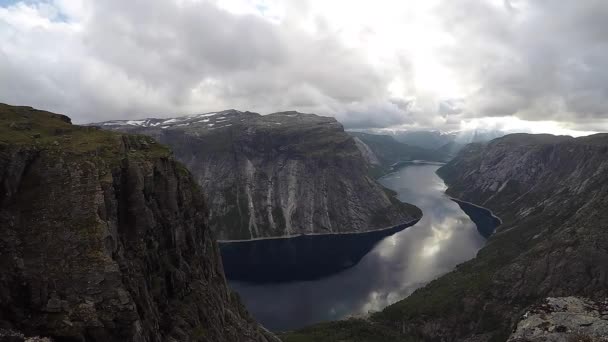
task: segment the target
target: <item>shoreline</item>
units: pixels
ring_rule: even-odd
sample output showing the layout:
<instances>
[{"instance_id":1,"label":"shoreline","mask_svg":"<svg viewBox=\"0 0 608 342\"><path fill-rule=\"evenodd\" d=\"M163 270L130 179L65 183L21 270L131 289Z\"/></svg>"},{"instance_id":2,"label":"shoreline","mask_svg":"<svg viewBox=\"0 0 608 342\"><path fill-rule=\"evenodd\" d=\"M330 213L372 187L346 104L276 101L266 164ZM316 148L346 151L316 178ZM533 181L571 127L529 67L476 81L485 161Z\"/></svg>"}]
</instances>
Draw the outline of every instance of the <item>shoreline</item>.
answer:
<instances>
[{"instance_id":1,"label":"shoreline","mask_svg":"<svg viewBox=\"0 0 608 342\"><path fill-rule=\"evenodd\" d=\"M264 240L287 239L291 239L299 237L312 236L322 236L341 235L362 234L380 232L396 228L402 225L406 226L403 229L410 227L414 225L423 218L424 214L422 211L422 215L418 218L392 226L372 230L356 232L328 233L321 233L299 234L287 235L271 237L264 237L248 239L222 240L218 239L216 240L218 244L222 244L257 241ZM407 161L415 165L435 165L440 166L446 163L421 160ZM391 174L396 173L399 168L408 166L404 165L376 179L376 181Z\"/></svg>"},{"instance_id":2,"label":"shoreline","mask_svg":"<svg viewBox=\"0 0 608 342\"><path fill-rule=\"evenodd\" d=\"M375 179L377 181L381 180L383 178L391 175L398 172L401 169L405 167L412 166L431 165L440 167L446 164L445 162L438 162L422 160L416 160L412 161L409 161L392 164L390 172L388 172ZM439 175L438 175L440 179L444 180Z\"/></svg>"},{"instance_id":3,"label":"shoreline","mask_svg":"<svg viewBox=\"0 0 608 342\"><path fill-rule=\"evenodd\" d=\"M216 239L218 244L240 243L267 240L292 239L300 237L319 236L337 236L344 235L367 234L376 233L397 228L403 225L403 229L413 226L421 220L424 215L424 212L420 218L415 219L392 226L372 230L356 232L319 233L297 234L269 237L264 237L248 239L224 240ZM447 198L454 201L464 203L488 211L492 217L499 221L499 226L503 224L503 220L491 210L487 208L474 203L450 196L446 192L449 186L444 182L447 188L444 194ZM447 163L420 160L417 160L408 162L414 165L432 165L441 166ZM400 168L409 166L407 165L402 165L402 166L378 178L377 181L392 174L397 172ZM440 179L444 179L438 175Z\"/></svg>"},{"instance_id":4,"label":"shoreline","mask_svg":"<svg viewBox=\"0 0 608 342\"><path fill-rule=\"evenodd\" d=\"M410 227L419 222L422 217L415 219L406 222L391 226L372 230L355 232L348 232L326 233L316 233L304 234L290 235L271 237L265 237L249 239L225 240L216 240L219 244L224 244L245 242L249 242L265 240L292 239L300 237L321 236L329 236L352 235L356 235L371 234L385 231L397 228L403 226L403 229Z\"/></svg>"},{"instance_id":5,"label":"shoreline","mask_svg":"<svg viewBox=\"0 0 608 342\"><path fill-rule=\"evenodd\" d=\"M408 164L421 165L436 165L441 166L446 164L446 162L431 161L425 160L409 160L407 161L400 161L395 163L391 165L391 168L397 167L404 166Z\"/></svg>"},{"instance_id":6,"label":"shoreline","mask_svg":"<svg viewBox=\"0 0 608 342\"><path fill-rule=\"evenodd\" d=\"M481 209L485 210L489 212L491 216L499 221L499 226L503 224L502 220L499 216L495 215L493 211L487 208L468 201L462 200L451 196L446 193L445 192L446 197L447 197L451 200L458 202L464 203L475 207Z\"/></svg>"},{"instance_id":7,"label":"shoreline","mask_svg":"<svg viewBox=\"0 0 608 342\"><path fill-rule=\"evenodd\" d=\"M450 199L456 202L459 202L474 206L475 207L485 210L489 212L491 216L499 221L499 226L503 224L503 223L502 219L498 216L491 210L490 209L474 203L457 198L454 197L447 194L447 190L449 189L449 186L441 176L436 172L435 172L439 178L443 181L446 186L446 190L444 191L444 195Z\"/></svg>"}]
</instances>

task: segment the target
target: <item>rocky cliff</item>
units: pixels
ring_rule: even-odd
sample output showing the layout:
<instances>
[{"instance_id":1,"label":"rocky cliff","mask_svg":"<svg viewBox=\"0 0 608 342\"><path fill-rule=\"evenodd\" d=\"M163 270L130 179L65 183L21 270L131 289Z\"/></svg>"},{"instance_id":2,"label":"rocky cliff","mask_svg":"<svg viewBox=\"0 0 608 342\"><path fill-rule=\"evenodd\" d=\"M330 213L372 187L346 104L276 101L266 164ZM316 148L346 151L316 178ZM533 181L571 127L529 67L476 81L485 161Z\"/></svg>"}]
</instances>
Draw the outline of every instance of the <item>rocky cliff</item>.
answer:
<instances>
[{"instance_id":1,"label":"rocky cliff","mask_svg":"<svg viewBox=\"0 0 608 342\"><path fill-rule=\"evenodd\" d=\"M0 328L67 341L276 341L275 337L253 321L226 284L217 247L208 228L204 198L198 186L185 168L173 160L168 150L148 137L126 135L71 125L68 117L24 107L0 105Z\"/></svg>"},{"instance_id":2,"label":"rocky cliff","mask_svg":"<svg viewBox=\"0 0 608 342\"><path fill-rule=\"evenodd\" d=\"M112 121L94 124L104 129L145 134L171 147L177 159L184 163L202 186L208 203L211 225L219 239L242 239L315 233L354 232L388 227L420 217L419 208L399 202L368 175L367 165L353 140L335 119L296 112L283 112L263 116L255 113L229 110L167 119L154 119L123 121Z\"/></svg>"},{"instance_id":3,"label":"rocky cliff","mask_svg":"<svg viewBox=\"0 0 608 342\"><path fill-rule=\"evenodd\" d=\"M506 341L529 306L539 304L547 297L579 296L602 302L608 295L608 186L608 133L578 138L543 135L516 134L503 137L486 144L470 144L457 157L437 171L449 185L448 194L490 208L502 219L503 223L475 259L461 265L454 271L430 283L407 298L364 320L332 323L311 328L285 337L285 341L296 341L303 336L335 336L334 330L344 334L338 337L345 341L409 341L414 340L437 341ZM366 331L369 337L359 338L360 331ZM316 341L331 341L324 337Z\"/></svg>"}]
</instances>

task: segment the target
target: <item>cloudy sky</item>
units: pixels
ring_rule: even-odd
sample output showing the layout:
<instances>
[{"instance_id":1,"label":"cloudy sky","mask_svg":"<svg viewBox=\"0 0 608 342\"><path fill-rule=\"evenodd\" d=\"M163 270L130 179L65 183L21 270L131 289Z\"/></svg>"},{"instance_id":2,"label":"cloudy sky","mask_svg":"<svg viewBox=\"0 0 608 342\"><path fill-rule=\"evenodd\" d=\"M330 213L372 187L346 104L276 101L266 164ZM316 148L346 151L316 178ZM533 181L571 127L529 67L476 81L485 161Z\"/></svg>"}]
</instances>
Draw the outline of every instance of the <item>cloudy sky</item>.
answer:
<instances>
[{"instance_id":1,"label":"cloudy sky","mask_svg":"<svg viewBox=\"0 0 608 342\"><path fill-rule=\"evenodd\" d=\"M233 108L266 113L283 110L295 110L335 116L349 128L385 128L457 130L464 128L500 128L541 132L583 134L587 132L608 131L608 0L563 1L545 0L373 0L68 0L24 1L0 0L0 102L28 105L70 115L78 123L123 118L160 117Z\"/></svg>"}]
</instances>

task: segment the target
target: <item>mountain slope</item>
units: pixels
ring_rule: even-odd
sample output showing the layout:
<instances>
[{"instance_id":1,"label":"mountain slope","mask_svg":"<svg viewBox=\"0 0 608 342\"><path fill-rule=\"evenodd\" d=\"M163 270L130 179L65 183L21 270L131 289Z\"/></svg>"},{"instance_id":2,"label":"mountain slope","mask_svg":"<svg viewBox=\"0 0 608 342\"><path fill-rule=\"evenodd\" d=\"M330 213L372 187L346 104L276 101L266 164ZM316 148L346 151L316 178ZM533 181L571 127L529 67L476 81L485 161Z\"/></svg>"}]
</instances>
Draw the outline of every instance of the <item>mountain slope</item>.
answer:
<instances>
[{"instance_id":1,"label":"mountain slope","mask_svg":"<svg viewBox=\"0 0 608 342\"><path fill-rule=\"evenodd\" d=\"M335 119L296 112L283 112L263 116L255 113L230 110L220 112L165 119L153 119L130 121L113 121L95 124L107 129L148 135L171 147L177 159L184 163L203 187L209 207L211 225L220 239L244 239L301 234L371 230L391 226L420 217L419 208L401 203L367 175L367 165L353 140Z\"/></svg>"},{"instance_id":2,"label":"mountain slope","mask_svg":"<svg viewBox=\"0 0 608 342\"><path fill-rule=\"evenodd\" d=\"M393 135L396 140L402 143L431 150L435 150L448 143L453 142L457 138L456 134L450 133L444 133L436 131L396 131Z\"/></svg>"},{"instance_id":3,"label":"mountain slope","mask_svg":"<svg viewBox=\"0 0 608 342\"><path fill-rule=\"evenodd\" d=\"M456 149L470 143L476 143L487 142L505 135L509 133L500 130L484 129L476 128L474 129L467 129L454 132L446 133L435 131L396 131L392 133L396 140L411 146L416 146L432 150L440 150L446 145L450 145L454 142Z\"/></svg>"},{"instance_id":4,"label":"mountain slope","mask_svg":"<svg viewBox=\"0 0 608 342\"><path fill-rule=\"evenodd\" d=\"M575 139L545 135L514 134L497 139L485 145L469 145L453 160L438 171L449 186L448 194L490 208L503 220L503 224L474 260L463 265L456 271L438 280L406 300L386 309L381 317L393 321L399 317L412 322L411 330L428 338L445 335L482 340L504 340L525 308L546 297L575 295L600 298L608 294L607 280L604 266L608 260L608 235L605 228L608 221L608 212L602 209L608 206L608 173L602 171L608 167L608 135L599 135ZM443 331L431 331L430 327L440 325ZM425 303L430 297L436 302L432 305ZM424 320L415 317L426 316Z\"/></svg>"},{"instance_id":5,"label":"mountain slope","mask_svg":"<svg viewBox=\"0 0 608 342\"><path fill-rule=\"evenodd\" d=\"M147 137L120 134L71 125L68 117L24 107L16 107L0 104L0 297L0 327L18 330L28 335L50 336L59 341L276 341L275 337L252 320L236 296L227 287L218 250L208 227L204 199L198 186L184 167L174 161L167 149Z\"/></svg>"},{"instance_id":6,"label":"mountain slope","mask_svg":"<svg viewBox=\"0 0 608 342\"><path fill-rule=\"evenodd\" d=\"M601 300L608 296L608 210L608 134L602 134L581 138L559 137L544 135L515 134L494 140L487 144L471 144L461 151L458 156L437 171L449 185L448 194L490 208L503 220L503 224L474 259L461 265L454 271L432 282L409 297L371 316L370 320L354 322L343 341L381 341L375 338L358 338L354 330L371 329L398 336L393 340L460 341L505 341L528 306L540 303L545 297L578 296ZM315 334L333 334L339 323L331 323L286 336L285 341L297 341ZM333 340L320 338L316 341L328 341Z\"/></svg>"},{"instance_id":7,"label":"mountain slope","mask_svg":"<svg viewBox=\"0 0 608 342\"><path fill-rule=\"evenodd\" d=\"M366 158L369 164L381 173L385 173L390 171L392 166L400 162L419 160L443 162L449 159L449 154L444 152L431 150L415 146L411 146L396 140L393 136L372 134L360 132L347 132L356 139L355 140L364 157Z\"/></svg>"}]
</instances>

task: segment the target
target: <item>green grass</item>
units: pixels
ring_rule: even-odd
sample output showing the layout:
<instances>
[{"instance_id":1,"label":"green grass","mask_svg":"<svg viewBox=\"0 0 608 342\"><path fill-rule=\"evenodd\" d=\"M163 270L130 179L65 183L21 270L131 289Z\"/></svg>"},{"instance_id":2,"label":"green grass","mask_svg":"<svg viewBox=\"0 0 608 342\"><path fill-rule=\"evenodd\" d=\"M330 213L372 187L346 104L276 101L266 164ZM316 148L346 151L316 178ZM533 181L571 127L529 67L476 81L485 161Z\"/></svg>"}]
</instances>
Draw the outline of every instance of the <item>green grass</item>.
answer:
<instances>
[{"instance_id":1,"label":"green grass","mask_svg":"<svg viewBox=\"0 0 608 342\"><path fill-rule=\"evenodd\" d=\"M157 143L151 138L145 136L129 135L106 131L91 127L72 125L67 117L60 115L27 107L12 106L0 103L0 146L17 146L47 151L51 153L82 155L87 155L93 160L119 160L125 153L134 158L167 157L171 155L169 149ZM125 146L130 146L127 151L120 149Z\"/></svg>"}]
</instances>

